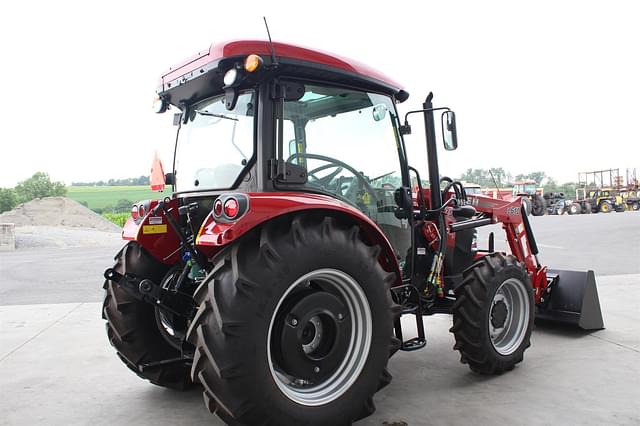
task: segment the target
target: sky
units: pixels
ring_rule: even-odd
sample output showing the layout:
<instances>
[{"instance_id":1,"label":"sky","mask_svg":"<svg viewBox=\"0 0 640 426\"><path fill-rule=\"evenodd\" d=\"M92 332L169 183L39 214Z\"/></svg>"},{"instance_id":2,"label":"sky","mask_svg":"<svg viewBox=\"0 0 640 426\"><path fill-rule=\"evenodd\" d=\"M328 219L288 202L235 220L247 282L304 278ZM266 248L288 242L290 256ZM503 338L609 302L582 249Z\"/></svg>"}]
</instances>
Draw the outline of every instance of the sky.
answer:
<instances>
[{"instance_id":1,"label":"sky","mask_svg":"<svg viewBox=\"0 0 640 426\"><path fill-rule=\"evenodd\" d=\"M0 16L0 44L2 49L0 118L2 126L0 187L9 187L41 170L66 183L131 177L148 174L155 150L170 165L175 131L171 124L171 114L155 115L151 107L160 74L169 67L220 40L266 38L262 15L268 19L273 39L328 51L366 63L404 85L411 97L399 107L401 113L420 107L429 90L435 92L434 103L456 110L459 149L450 153L440 149L441 174L456 176L468 168L503 167L514 174L541 170L561 182L576 181L578 172L614 168L637 168L640 174L640 24L640 3L633 1L406 1L323 1L312 7L303 2L225 1L138 2L132 1L87 2L9 1ZM421 118L413 118L414 134L406 138L410 163L427 172Z\"/></svg>"}]
</instances>

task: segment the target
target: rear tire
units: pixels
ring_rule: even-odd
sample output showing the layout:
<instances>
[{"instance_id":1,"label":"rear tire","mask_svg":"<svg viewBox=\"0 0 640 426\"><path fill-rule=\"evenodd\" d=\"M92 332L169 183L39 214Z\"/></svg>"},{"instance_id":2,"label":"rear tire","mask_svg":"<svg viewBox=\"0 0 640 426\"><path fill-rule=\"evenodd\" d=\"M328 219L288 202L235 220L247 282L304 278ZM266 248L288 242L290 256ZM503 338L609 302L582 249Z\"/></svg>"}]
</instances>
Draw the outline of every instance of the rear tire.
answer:
<instances>
[{"instance_id":1,"label":"rear tire","mask_svg":"<svg viewBox=\"0 0 640 426\"><path fill-rule=\"evenodd\" d=\"M388 358L400 345L392 335L393 321L400 308L392 303L389 288L397 276L383 270L377 260L381 248L364 244L358 226L343 226L331 217L313 219L307 215L277 220L246 236L218 256L213 270L196 291L194 298L200 307L188 331L188 340L197 346L191 376L203 385L205 405L227 423L254 425L306 424L311 425L344 425L369 415L375 410L372 399L374 393L390 382L391 377L386 368Z\"/></svg>"},{"instance_id":2,"label":"rear tire","mask_svg":"<svg viewBox=\"0 0 640 426\"><path fill-rule=\"evenodd\" d=\"M576 203L572 203L569 208L568 214L573 215L580 214L582 209L581 208L580 204Z\"/></svg>"},{"instance_id":3,"label":"rear tire","mask_svg":"<svg viewBox=\"0 0 640 426\"><path fill-rule=\"evenodd\" d=\"M111 280L106 280L104 285L105 293L103 304L103 317L106 321L106 328L108 339L125 365L140 377L148 380L155 385L178 390L185 390L191 386L191 381L189 377L189 366L183 363L176 363L153 367L143 368L144 365L170 359L181 358L181 352L168 343L163 336L156 322L155 307L149 304L136 299ZM120 273L124 273L122 255L117 260L113 269Z\"/></svg>"},{"instance_id":4,"label":"rear tire","mask_svg":"<svg viewBox=\"0 0 640 426\"><path fill-rule=\"evenodd\" d=\"M530 340L534 319L534 299L530 280L523 265L512 256L499 253L493 253L482 258L464 272L462 282L455 291L457 299L453 307L453 327L449 330L454 334L456 342L454 349L461 353L461 362L468 365L475 372L482 374L497 374L513 369L515 365L522 361L524 352L530 345Z\"/></svg>"},{"instance_id":5,"label":"rear tire","mask_svg":"<svg viewBox=\"0 0 640 426\"><path fill-rule=\"evenodd\" d=\"M546 204L545 199L541 196L539 194L535 194L534 196L533 194L532 204L532 208L531 213L535 216L540 216L544 215L546 208L545 209Z\"/></svg>"}]
</instances>

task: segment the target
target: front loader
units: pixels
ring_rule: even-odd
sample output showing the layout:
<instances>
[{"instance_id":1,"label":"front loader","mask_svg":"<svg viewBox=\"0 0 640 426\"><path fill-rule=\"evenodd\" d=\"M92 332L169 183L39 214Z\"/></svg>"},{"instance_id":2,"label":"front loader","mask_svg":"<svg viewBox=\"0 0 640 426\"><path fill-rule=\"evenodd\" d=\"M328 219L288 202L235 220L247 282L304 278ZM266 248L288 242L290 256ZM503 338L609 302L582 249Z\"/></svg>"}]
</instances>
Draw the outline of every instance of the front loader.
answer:
<instances>
[{"instance_id":1,"label":"front loader","mask_svg":"<svg viewBox=\"0 0 640 426\"><path fill-rule=\"evenodd\" d=\"M571 323L590 330L603 327L593 273L551 270L537 260L538 248L520 199L509 202L466 193L461 183L439 175L436 126L448 150L457 148L455 113L448 108L434 107L430 93L420 110L408 112L402 121L396 107L410 95L390 78L352 60L283 43L236 41L216 44L163 74L158 89L157 112L173 111L177 134L173 167L156 186L171 185L170 197L136 203L122 233L127 243L116 256L115 266L106 270L104 312L109 340L126 366L158 386L182 389L200 383L206 407L229 424L349 424L374 412L373 395L391 381L387 361L398 350L413 351L426 346L423 315L452 314L456 349L474 372L493 375L510 369L523 360L535 317ZM404 138L411 131L408 116L421 114L427 134L428 188L423 188L419 171L409 165ZM484 249L477 248L476 227L501 223L510 247L509 253L495 250L493 233ZM418 336L406 337L400 319L402 315L415 315Z\"/></svg>"}]
</instances>

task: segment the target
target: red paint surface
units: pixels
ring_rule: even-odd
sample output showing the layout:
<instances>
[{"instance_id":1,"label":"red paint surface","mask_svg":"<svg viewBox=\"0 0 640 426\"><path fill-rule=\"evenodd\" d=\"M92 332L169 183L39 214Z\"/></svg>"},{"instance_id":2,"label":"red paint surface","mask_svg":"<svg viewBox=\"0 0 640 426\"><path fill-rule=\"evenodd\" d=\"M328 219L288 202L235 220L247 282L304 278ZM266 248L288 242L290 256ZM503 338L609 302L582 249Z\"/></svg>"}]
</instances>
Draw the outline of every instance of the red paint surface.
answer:
<instances>
[{"instance_id":1,"label":"red paint surface","mask_svg":"<svg viewBox=\"0 0 640 426\"><path fill-rule=\"evenodd\" d=\"M151 211L157 204L159 200L151 200L146 215L138 224L130 217L123 228L122 239L137 242L158 261L170 265L178 261L180 254L179 248L180 240L171 227L165 215L161 210L156 217L162 217L162 225L167 225L167 232L160 234L144 234L142 226L151 225L150 220L153 215ZM170 213L175 220L178 221L178 200L174 199L164 206L168 209L172 209ZM157 222L152 225L158 225Z\"/></svg>"},{"instance_id":2,"label":"red paint surface","mask_svg":"<svg viewBox=\"0 0 640 426\"><path fill-rule=\"evenodd\" d=\"M214 61L225 58L255 54L267 57L271 56L271 49L267 41L253 40L235 40L221 42L212 44L208 50L202 51L166 71L161 77L161 84L165 84L201 68ZM285 58L316 63L377 80L399 90L402 86L378 71L357 61L326 52L283 43L274 42L273 45L277 58Z\"/></svg>"},{"instance_id":3,"label":"red paint surface","mask_svg":"<svg viewBox=\"0 0 640 426\"><path fill-rule=\"evenodd\" d=\"M249 201L249 210L239 220L231 223L217 223L211 213L200 228L196 242L199 247L221 247L230 243L257 226L273 218L290 213L308 210L326 210L338 212L351 216L360 226L368 240L381 246L382 252L379 259L384 269L390 272L395 271L400 281L399 266L390 243L374 222L354 207L328 196L296 192L281 193L248 193Z\"/></svg>"}]
</instances>

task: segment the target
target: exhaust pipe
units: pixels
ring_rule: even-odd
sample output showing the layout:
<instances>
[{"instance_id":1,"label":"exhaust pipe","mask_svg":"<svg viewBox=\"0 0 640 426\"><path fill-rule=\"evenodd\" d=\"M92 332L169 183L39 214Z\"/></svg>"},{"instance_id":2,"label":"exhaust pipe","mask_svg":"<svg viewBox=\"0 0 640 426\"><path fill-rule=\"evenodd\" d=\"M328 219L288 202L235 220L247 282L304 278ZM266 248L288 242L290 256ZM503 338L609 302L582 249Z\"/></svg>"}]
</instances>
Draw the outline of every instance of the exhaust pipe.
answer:
<instances>
[{"instance_id":1,"label":"exhaust pipe","mask_svg":"<svg viewBox=\"0 0 640 426\"><path fill-rule=\"evenodd\" d=\"M557 270L548 269L547 274L549 284L546 295L536 309L536 319L567 324L576 325L585 330L594 330L603 329L604 325L596 285L594 272L590 270L586 272L579 271Z\"/></svg>"}]
</instances>

